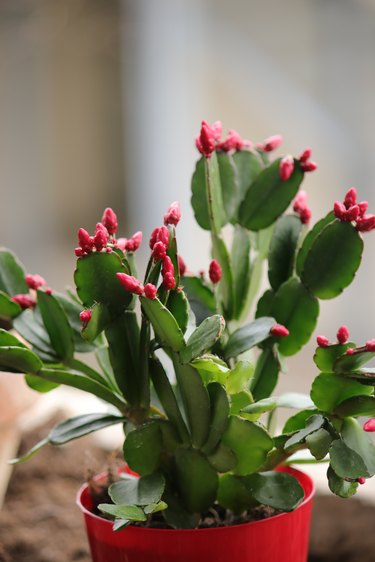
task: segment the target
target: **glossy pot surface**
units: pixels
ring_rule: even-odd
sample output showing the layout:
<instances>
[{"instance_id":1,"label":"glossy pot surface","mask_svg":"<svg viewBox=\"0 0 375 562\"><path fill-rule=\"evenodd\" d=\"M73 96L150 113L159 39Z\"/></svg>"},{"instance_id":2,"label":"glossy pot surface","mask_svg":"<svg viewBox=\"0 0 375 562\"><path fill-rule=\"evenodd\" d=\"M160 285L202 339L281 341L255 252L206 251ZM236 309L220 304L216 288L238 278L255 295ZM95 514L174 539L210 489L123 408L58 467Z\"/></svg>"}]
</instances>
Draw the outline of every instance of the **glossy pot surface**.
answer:
<instances>
[{"instance_id":1,"label":"glossy pot surface","mask_svg":"<svg viewBox=\"0 0 375 562\"><path fill-rule=\"evenodd\" d=\"M251 523L218 528L186 530L150 529L132 526L118 532L112 531L112 522L90 513L93 506L87 485L82 486L77 495L77 502L84 515L93 562L247 562L306 562L307 556L311 512L314 484L309 475L288 467L280 469L286 471L297 478L305 491L305 498L296 510Z\"/></svg>"}]
</instances>

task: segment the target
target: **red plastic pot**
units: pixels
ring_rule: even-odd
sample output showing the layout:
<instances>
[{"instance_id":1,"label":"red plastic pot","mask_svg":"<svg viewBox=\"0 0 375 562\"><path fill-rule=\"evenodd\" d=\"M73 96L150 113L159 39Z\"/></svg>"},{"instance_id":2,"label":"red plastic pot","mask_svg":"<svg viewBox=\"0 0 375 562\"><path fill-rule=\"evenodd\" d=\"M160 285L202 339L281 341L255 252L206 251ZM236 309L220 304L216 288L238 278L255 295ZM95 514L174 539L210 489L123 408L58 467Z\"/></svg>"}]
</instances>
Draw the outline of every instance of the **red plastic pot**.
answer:
<instances>
[{"instance_id":1,"label":"red plastic pot","mask_svg":"<svg viewBox=\"0 0 375 562\"><path fill-rule=\"evenodd\" d=\"M112 522L91 513L93 505L87 485L82 486L77 495L77 503L84 515L93 562L259 562L306 562L307 558L312 499L314 494L314 483L308 475L289 467L280 469L286 471L297 478L305 491L305 499L296 510L251 523L219 528L186 530L148 529L132 526L117 532L112 531Z\"/></svg>"}]
</instances>

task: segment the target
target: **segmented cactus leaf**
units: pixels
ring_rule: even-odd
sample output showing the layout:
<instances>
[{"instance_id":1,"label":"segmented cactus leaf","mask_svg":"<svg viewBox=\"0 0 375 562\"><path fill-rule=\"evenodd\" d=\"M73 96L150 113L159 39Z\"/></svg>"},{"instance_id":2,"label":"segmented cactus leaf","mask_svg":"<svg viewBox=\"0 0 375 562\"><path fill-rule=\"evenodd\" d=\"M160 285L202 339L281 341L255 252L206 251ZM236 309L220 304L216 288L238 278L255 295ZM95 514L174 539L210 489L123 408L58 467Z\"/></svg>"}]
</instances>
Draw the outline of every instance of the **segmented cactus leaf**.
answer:
<instances>
[{"instance_id":1,"label":"segmented cactus leaf","mask_svg":"<svg viewBox=\"0 0 375 562\"><path fill-rule=\"evenodd\" d=\"M200 452L194 449L179 448L176 452L175 458L176 462L176 476L179 493L183 500L185 508L192 513L204 512L213 504L216 498L218 483L218 474L211 466L206 457Z\"/></svg>"},{"instance_id":2,"label":"segmented cactus leaf","mask_svg":"<svg viewBox=\"0 0 375 562\"><path fill-rule=\"evenodd\" d=\"M247 290L250 282L250 233L238 225L236 225L234 231L231 254L232 271L233 279L234 303L234 311L233 315L235 319L239 319L246 301Z\"/></svg>"},{"instance_id":3,"label":"segmented cactus leaf","mask_svg":"<svg viewBox=\"0 0 375 562\"><path fill-rule=\"evenodd\" d=\"M276 290L286 281L292 276L294 268L295 256L299 238L301 232L302 226L300 219L296 216L292 215L287 215L280 218L276 223L273 233L269 250L269 261L268 276L272 289Z\"/></svg>"},{"instance_id":4,"label":"segmented cactus leaf","mask_svg":"<svg viewBox=\"0 0 375 562\"><path fill-rule=\"evenodd\" d=\"M152 325L156 335L161 342L175 352L181 351L185 346L185 342L183 334L176 320L172 314L157 298L153 300L142 297L140 298L144 312Z\"/></svg>"},{"instance_id":5,"label":"segmented cactus leaf","mask_svg":"<svg viewBox=\"0 0 375 562\"><path fill-rule=\"evenodd\" d=\"M73 331L63 308L54 296L38 289L38 304L42 319L53 348L58 358L62 360L68 360L73 357L74 351L74 340Z\"/></svg>"},{"instance_id":6,"label":"segmented cactus leaf","mask_svg":"<svg viewBox=\"0 0 375 562\"><path fill-rule=\"evenodd\" d=\"M312 385L311 392L311 397L314 403L320 410L331 413L335 411L336 407L345 400L355 396L368 395L372 395L372 388L366 386L356 381L348 379L342 376L331 373L322 373L316 377Z\"/></svg>"},{"instance_id":7,"label":"segmented cactus leaf","mask_svg":"<svg viewBox=\"0 0 375 562\"><path fill-rule=\"evenodd\" d=\"M0 291L4 292L11 296L18 294L28 294L29 289L25 281L25 272L23 266L18 259L12 252L5 248L0 248Z\"/></svg>"},{"instance_id":8,"label":"segmented cactus leaf","mask_svg":"<svg viewBox=\"0 0 375 562\"><path fill-rule=\"evenodd\" d=\"M264 164L261 159L258 152L246 150L242 150L234 153L232 158L235 166L238 189L238 196L236 217L238 217L240 203L242 202L250 186L259 174L264 169Z\"/></svg>"},{"instance_id":9,"label":"segmented cactus leaf","mask_svg":"<svg viewBox=\"0 0 375 562\"><path fill-rule=\"evenodd\" d=\"M162 435L159 424L155 421L150 421L138 427L134 430L127 434L125 441L123 450L125 460L131 469L143 476L151 474L159 468L161 460L162 450Z\"/></svg>"},{"instance_id":10,"label":"segmented cactus leaf","mask_svg":"<svg viewBox=\"0 0 375 562\"><path fill-rule=\"evenodd\" d=\"M214 315L204 320L194 331L189 338L184 348L180 352L180 361L184 364L188 363L199 356L203 355L204 351L211 349L215 343L221 336L225 326L224 318L220 315Z\"/></svg>"},{"instance_id":11,"label":"segmented cactus leaf","mask_svg":"<svg viewBox=\"0 0 375 562\"><path fill-rule=\"evenodd\" d=\"M275 324L274 318L268 317L262 317L240 328L231 334L228 340L224 350L225 357L229 358L237 356L257 345L266 339L270 336L270 331Z\"/></svg>"},{"instance_id":12,"label":"segmented cactus leaf","mask_svg":"<svg viewBox=\"0 0 375 562\"><path fill-rule=\"evenodd\" d=\"M333 211L331 211L323 218L316 223L313 227L307 234L298 252L296 262L296 272L300 277L306 257L314 241L319 234L323 229L327 225L335 220L335 217Z\"/></svg>"},{"instance_id":13,"label":"segmented cactus leaf","mask_svg":"<svg viewBox=\"0 0 375 562\"><path fill-rule=\"evenodd\" d=\"M10 297L5 293L0 291L0 319L7 320L14 318L20 314L22 310L20 306L16 302L12 301Z\"/></svg>"},{"instance_id":14,"label":"segmented cactus leaf","mask_svg":"<svg viewBox=\"0 0 375 562\"><path fill-rule=\"evenodd\" d=\"M223 433L228 425L229 411L229 403L227 394L224 389L223 386L216 382L212 382L207 385L207 389L210 400L210 426L208 438L202 449L207 454L212 454L219 443Z\"/></svg>"}]
</instances>

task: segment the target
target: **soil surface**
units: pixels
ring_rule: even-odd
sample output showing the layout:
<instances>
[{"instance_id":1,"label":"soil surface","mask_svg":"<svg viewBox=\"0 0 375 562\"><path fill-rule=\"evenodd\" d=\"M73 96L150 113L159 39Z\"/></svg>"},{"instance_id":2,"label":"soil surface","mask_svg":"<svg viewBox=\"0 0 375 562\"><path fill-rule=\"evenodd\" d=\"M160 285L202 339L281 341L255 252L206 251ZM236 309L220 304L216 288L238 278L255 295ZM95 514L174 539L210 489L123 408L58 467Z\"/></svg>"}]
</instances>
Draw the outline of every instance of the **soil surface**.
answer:
<instances>
[{"instance_id":1,"label":"soil surface","mask_svg":"<svg viewBox=\"0 0 375 562\"><path fill-rule=\"evenodd\" d=\"M46 447L28 462L15 467L3 508L0 514L0 562L91 562L81 514L75 504L75 494L82 481L88 474L89 468L99 473L114 461L106 453L94 446L92 440L88 437L62 447ZM375 562L375 534L372 529L375 518L375 507L363 504L357 500L343 500L333 497L316 497L313 515L309 562ZM23 452L47 434L49 428L55 424L55 420L45 426L26 435L21 446Z\"/></svg>"}]
</instances>

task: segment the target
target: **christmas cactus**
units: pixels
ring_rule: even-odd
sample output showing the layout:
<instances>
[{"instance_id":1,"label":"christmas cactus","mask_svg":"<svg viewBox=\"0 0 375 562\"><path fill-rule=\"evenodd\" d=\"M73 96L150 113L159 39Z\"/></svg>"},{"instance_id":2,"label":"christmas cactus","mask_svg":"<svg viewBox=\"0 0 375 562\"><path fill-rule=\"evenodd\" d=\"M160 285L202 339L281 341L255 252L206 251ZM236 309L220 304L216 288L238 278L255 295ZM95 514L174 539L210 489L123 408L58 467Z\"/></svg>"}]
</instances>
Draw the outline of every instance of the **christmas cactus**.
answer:
<instances>
[{"instance_id":1,"label":"christmas cactus","mask_svg":"<svg viewBox=\"0 0 375 562\"><path fill-rule=\"evenodd\" d=\"M293 475L274 469L283 463L292 463L301 450L308 450L310 462L328 462L328 486L337 496L348 497L375 472L375 449L367 432L375 430L374 369L363 367L375 354L375 339L360 347L350 341L347 327L341 326L333 343L319 335L314 360L319 373L313 382L310 397L296 393L273 395L284 358L295 354L309 341L316 327L321 300L335 298L351 283L360 264L363 247L362 234L375 228L375 216L367 214L367 202L359 202L354 188L309 230L310 214L306 193L299 190L305 174L316 169L308 148L297 159L289 155L271 161L270 154L282 141L277 135L255 146L232 130L222 142L221 123L203 124L195 143L201 155L192 178L192 205L198 225L211 233L212 257L207 274L190 274L177 250L176 231L181 215L177 201L170 206L161 225L153 230L149 242L151 255L142 281L136 270L135 253L143 240L140 231L128 239L117 238L117 217L111 209L106 209L92 236L81 227L78 232L77 263L74 275L76 293L61 294L50 289L40 275L27 275L16 257L7 249L0 250L0 369L25 375L27 385L44 393L62 384L81 389L108 403L108 412L76 416L57 425L47 437L15 463L26 459L46 444L59 445L108 426L122 424L125 433L123 460L140 478L128 474L111 485L108 493L112 501L98 505L104 515L114 519L115 531L133 522L149 522L157 511L172 528L194 528L206 512L219 509L238 515L261 503L277 510L291 511L303 500L303 490ZM274 427L277 408L293 408L297 410L280 431ZM259 296L263 269L268 269L269 288ZM82 353L96 354L96 364L82 361ZM364 424L357 417L371 418Z\"/></svg>"}]
</instances>

